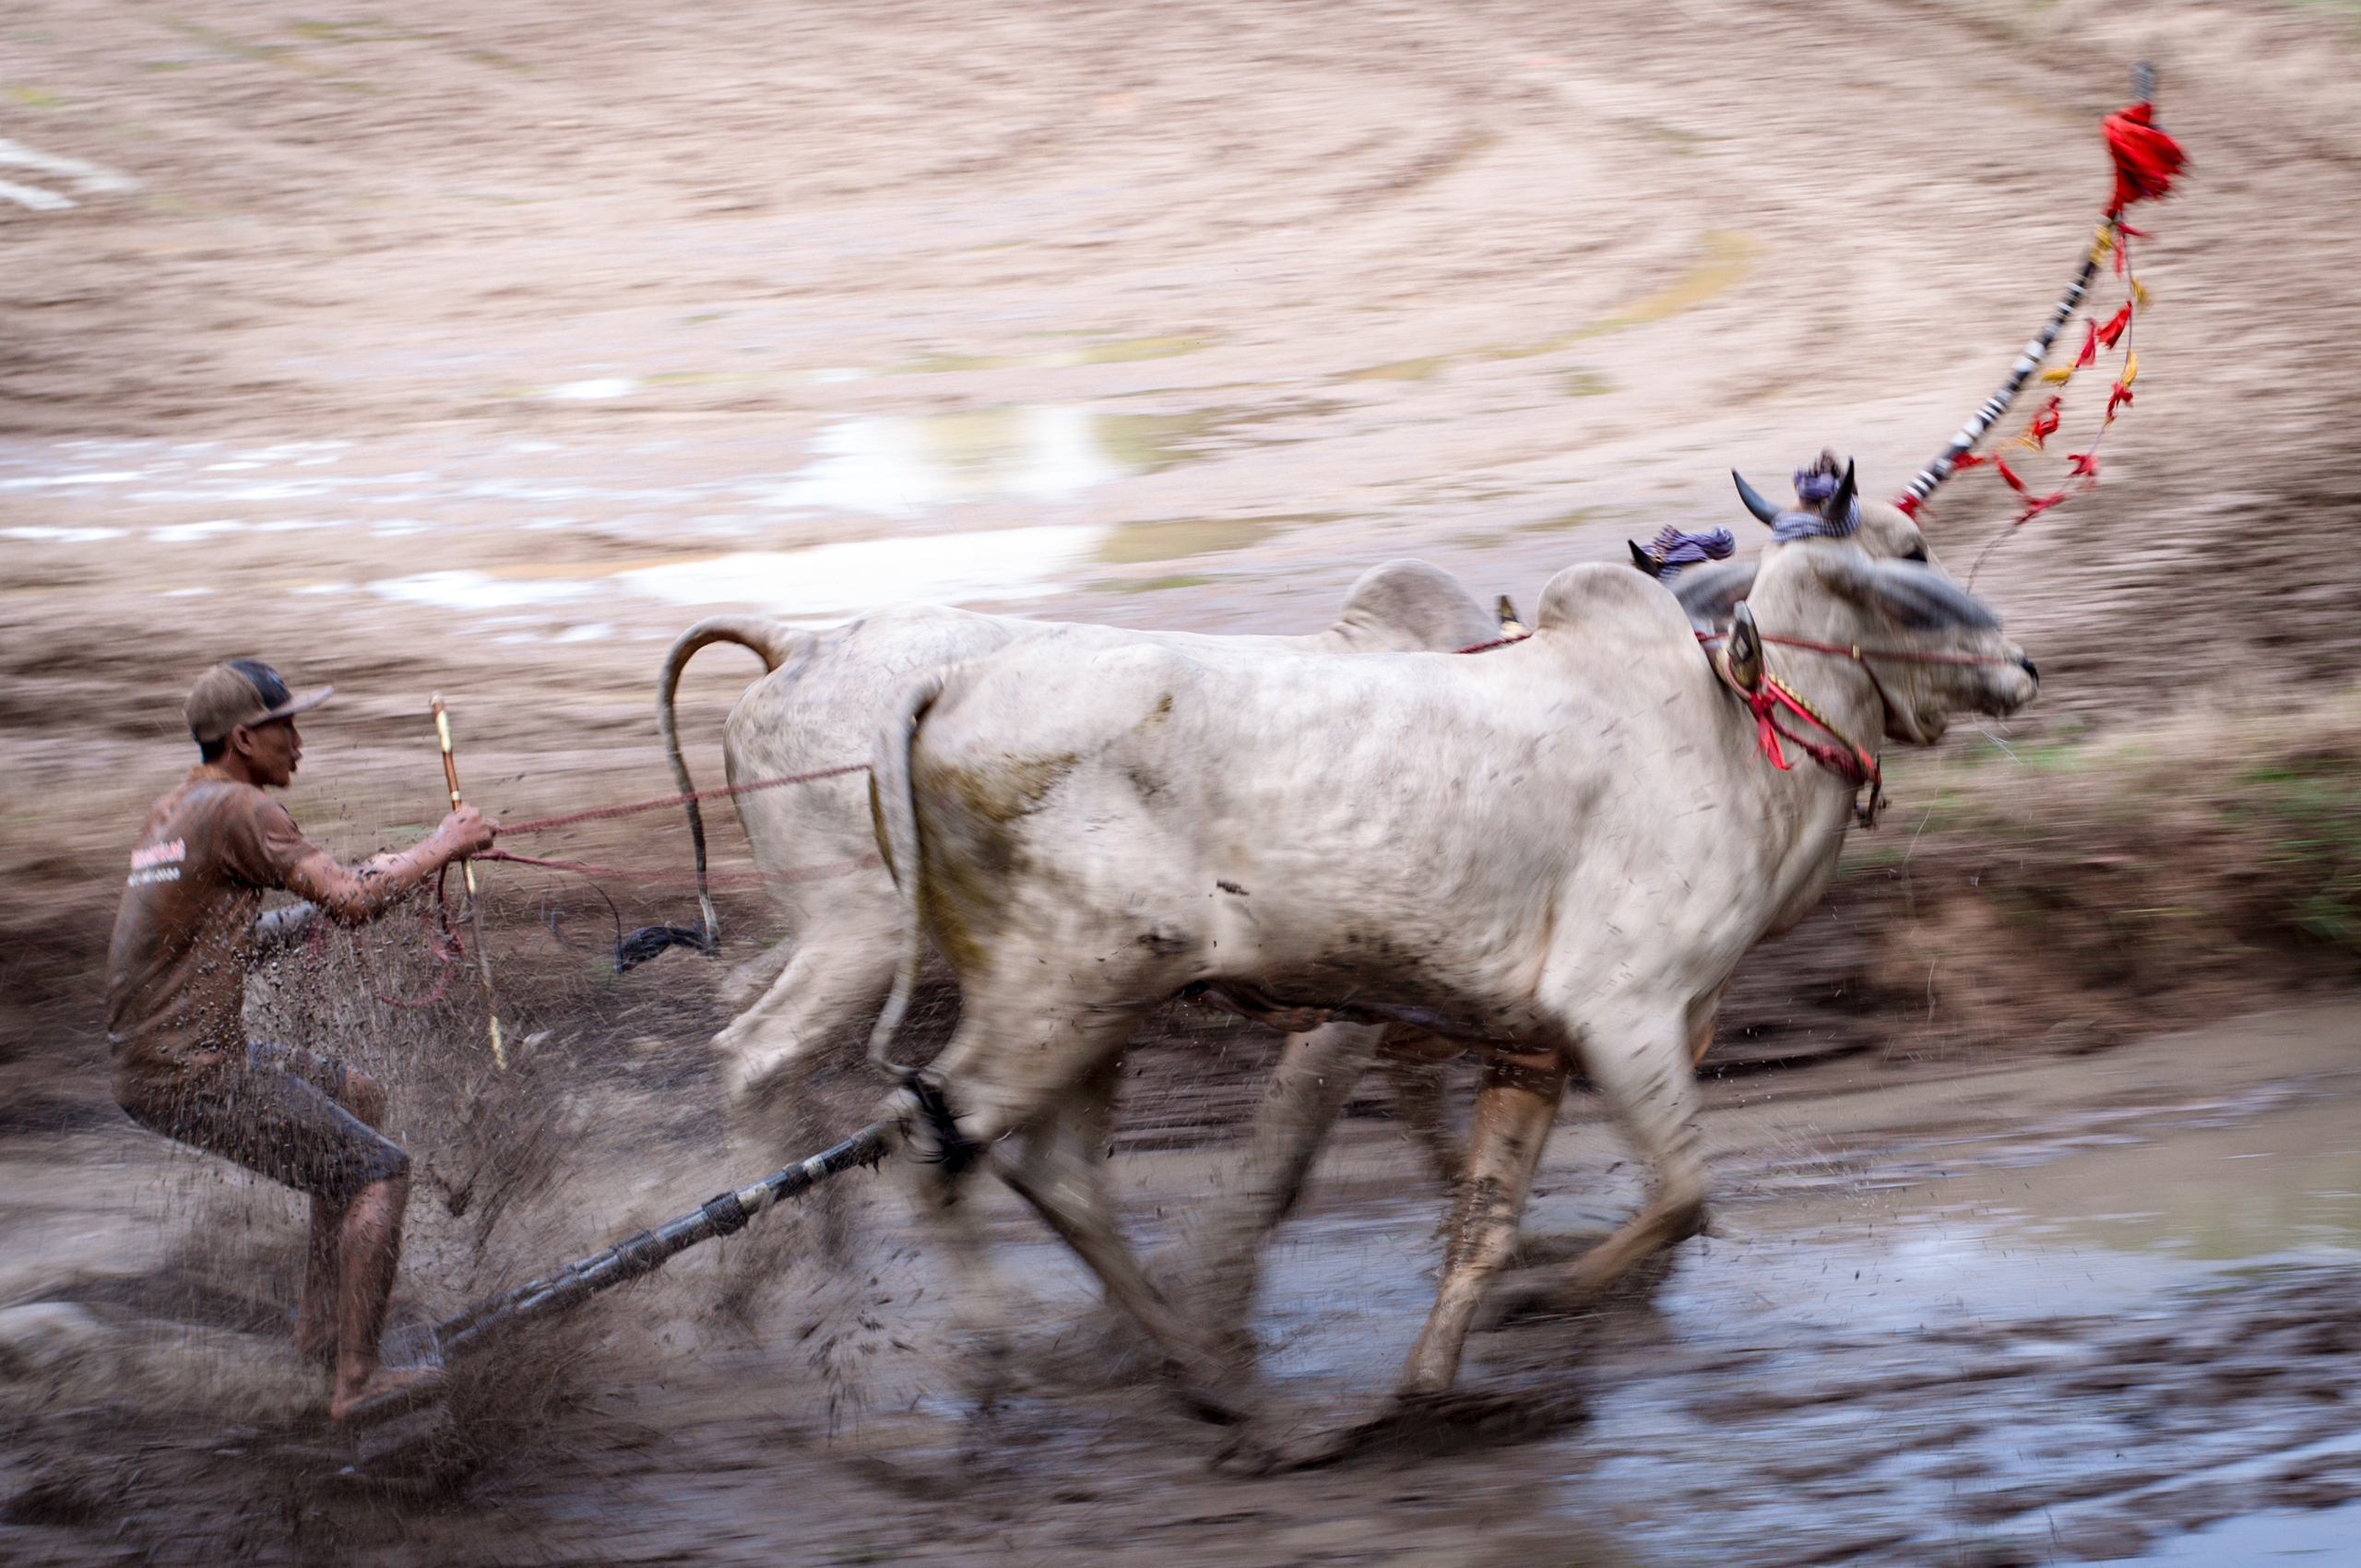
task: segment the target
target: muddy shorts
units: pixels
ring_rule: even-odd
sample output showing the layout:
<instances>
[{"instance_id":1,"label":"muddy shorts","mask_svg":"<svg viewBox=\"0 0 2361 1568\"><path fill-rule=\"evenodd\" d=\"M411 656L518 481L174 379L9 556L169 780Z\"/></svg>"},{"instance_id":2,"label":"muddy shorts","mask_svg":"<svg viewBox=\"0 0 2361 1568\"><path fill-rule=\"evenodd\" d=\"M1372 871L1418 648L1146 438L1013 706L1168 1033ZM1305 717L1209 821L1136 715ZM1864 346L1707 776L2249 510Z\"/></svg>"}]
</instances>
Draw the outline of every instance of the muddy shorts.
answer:
<instances>
[{"instance_id":1,"label":"muddy shorts","mask_svg":"<svg viewBox=\"0 0 2361 1568\"><path fill-rule=\"evenodd\" d=\"M250 1041L243 1063L226 1063L124 1102L130 1118L163 1135L224 1158L283 1184L341 1205L370 1183L408 1170L409 1158L402 1149L355 1116L342 1103L349 1072L341 1062Z\"/></svg>"}]
</instances>

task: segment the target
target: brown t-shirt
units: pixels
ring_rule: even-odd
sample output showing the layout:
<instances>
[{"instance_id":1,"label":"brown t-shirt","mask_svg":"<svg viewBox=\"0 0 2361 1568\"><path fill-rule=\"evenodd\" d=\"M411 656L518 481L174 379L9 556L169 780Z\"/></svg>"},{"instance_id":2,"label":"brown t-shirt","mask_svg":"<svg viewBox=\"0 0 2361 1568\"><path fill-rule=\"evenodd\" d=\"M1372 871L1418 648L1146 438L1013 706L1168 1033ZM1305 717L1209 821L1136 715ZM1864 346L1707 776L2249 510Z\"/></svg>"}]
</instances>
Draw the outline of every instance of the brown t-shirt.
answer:
<instances>
[{"instance_id":1,"label":"brown t-shirt","mask_svg":"<svg viewBox=\"0 0 2361 1568\"><path fill-rule=\"evenodd\" d=\"M162 1088L215 1064L226 1051L243 1051L243 1008L249 934L266 892L283 887L293 867L318 850L302 836L285 809L256 788L202 765L153 806L135 849L109 952L107 994L109 1039L118 1099Z\"/></svg>"}]
</instances>

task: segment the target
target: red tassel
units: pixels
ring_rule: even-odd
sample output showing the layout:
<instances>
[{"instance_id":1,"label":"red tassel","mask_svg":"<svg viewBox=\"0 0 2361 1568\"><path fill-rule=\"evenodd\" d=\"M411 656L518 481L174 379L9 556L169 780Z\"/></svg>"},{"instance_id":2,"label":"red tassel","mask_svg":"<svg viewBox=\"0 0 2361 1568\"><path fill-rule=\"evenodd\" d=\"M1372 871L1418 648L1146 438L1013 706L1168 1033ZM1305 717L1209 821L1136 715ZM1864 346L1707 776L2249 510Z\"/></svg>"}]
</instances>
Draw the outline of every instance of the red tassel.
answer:
<instances>
[{"instance_id":1,"label":"red tassel","mask_svg":"<svg viewBox=\"0 0 2361 1568\"><path fill-rule=\"evenodd\" d=\"M2115 166L2116 183L2108 217L2116 217L2134 202L2164 198L2186 161L2186 154L2171 136L2152 125L2153 105L2145 101L2131 104L2103 120L2102 128Z\"/></svg>"},{"instance_id":2,"label":"red tassel","mask_svg":"<svg viewBox=\"0 0 2361 1568\"><path fill-rule=\"evenodd\" d=\"M2035 449L2044 448L2047 437L2058 430L2061 421L2059 410L2062 400L2061 397L2052 396L2044 407L2033 416L2026 429L2025 437Z\"/></svg>"},{"instance_id":3,"label":"red tassel","mask_svg":"<svg viewBox=\"0 0 2361 1568\"><path fill-rule=\"evenodd\" d=\"M2093 338L2095 343L2110 350L2114 350L2132 321L2133 306L2128 301L2106 325L2094 329Z\"/></svg>"},{"instance_id":4,"label":"red tassel","mask_svg":"<svg viewBox=\"0 0 2361 1568\"><path fill-rule=\"evenodd\" d=\"M2134 400L2132 392L2125 382L2118 380L2112 386L2105 415L2106 421L2111 422L2116 416L2118 406L2130 406Z\"/></svg>"},{"instance_id":5,"label":"red tassel","mask_svg":"<svg viewBox=\"0 0 2361 1568\"><path fill-rule=\"evenodd\" d=\"M1953 472L1960 472L1977 466L1982 466L1992 460L1988 457L1970 452L1964 452L1953 462Z\"/></svg>"},{"instance_id":6,"label":"red tassel","mask_svg":"<svg viewBox=\"0 0 2361 1568\"><path fill-rule=\"evenodd\" d=\"M2061 503L2067 496L2063 490L2042 497L2030 499L2011 526L2020 526Z\"/></svg>"},{"instance_id":7,"label":"red tassel","mask_svg":"<svg viewBox=\"0 0 2361 1568\"><path fill-rule=\"evenodd\" d=\"M2099 478L2100 461L2095 452L2070 454L2070 477L2087 477L2095 481Z\"/></svg>"},{"instance_id":8,"label":"red tassel","mask_svg":"<svg viewBox=\"0 0 2361 1568\"><path fill-rule=\"evenodd\" d=\"M2086 334L2085 341L2073 362L2073 369L2080 369L2094 362L2097 352L2097 327L2096 322L2085 319Z\"/></svg>"},{"instance_id":9,"label":"red tassel","mask_svg":"<svg viewBox=\"0 0 2361 1568\"><path fill-rule=\"evenodd\" d=\"M1997 469L2001 478L2011 488L2021 495L2031 496L2031 493L2021 480L2010 468L2001 455L1995 453L1988 459Z\"/></svg>"}]
</instances>

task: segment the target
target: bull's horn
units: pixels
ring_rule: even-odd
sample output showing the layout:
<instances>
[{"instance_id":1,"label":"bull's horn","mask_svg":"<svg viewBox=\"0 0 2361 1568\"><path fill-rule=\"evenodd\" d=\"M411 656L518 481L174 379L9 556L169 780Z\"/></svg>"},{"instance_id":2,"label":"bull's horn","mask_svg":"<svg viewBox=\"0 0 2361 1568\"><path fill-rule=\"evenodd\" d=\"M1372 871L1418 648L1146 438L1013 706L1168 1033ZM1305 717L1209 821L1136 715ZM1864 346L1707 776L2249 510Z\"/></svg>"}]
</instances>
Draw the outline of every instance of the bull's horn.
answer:
<instances>
[{"instance_id":1,"label":"bull's horn","mask_svg":"<svg viewBox=\"0 0 2361 1568\"><path fill-rule=\"evenodd\" d=\"M1848 525L1857 493L1855 463L1848 459L1844 475L1834 493L1821 510L1821 517L1850 532Z\"/></svg>"},{"instance_id":2,"label":"bull's horn","mask_svg":"<svg viewBox=\"0 0 2361 1568\"><path fill-rule=\"evenodd\" d=\"M1755 518L1766 526L1774 526L1780 510L1766 500L1734 468L1732 476L1743 504Z\"/></svg>"},{"instance_id":3,"label":"bull's horn","mask_svg":"<svg viewBox=\"0 0 2361 1568\"><path fill-rule=\"evenodd\" d=\"M1658 576L1658 564L1635 540L1627 540L1633 565L1639 570L1652 578Z\"/></svg>"}]
</instances>

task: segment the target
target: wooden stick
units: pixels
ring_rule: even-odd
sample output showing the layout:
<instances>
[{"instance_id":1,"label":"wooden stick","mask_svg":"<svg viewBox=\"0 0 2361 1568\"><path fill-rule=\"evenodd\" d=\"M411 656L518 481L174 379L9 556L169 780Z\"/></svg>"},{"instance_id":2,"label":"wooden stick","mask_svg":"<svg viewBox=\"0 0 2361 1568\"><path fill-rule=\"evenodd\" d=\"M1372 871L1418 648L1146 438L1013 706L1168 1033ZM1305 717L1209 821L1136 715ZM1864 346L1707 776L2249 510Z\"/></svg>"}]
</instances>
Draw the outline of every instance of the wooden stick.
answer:
<instances>
[{"instance_id":1,"label":"wooden stick","mask_svg":"<svg viewBox=\"0 0 2361 1568\"><path fill-rule=\"evenodd\" d=\"M477 884L471 861L464 858L460 861L469 899L469 920L473 929L482 986L487 999L489 1038L497 1070L505 1071L506 1059L489 956L477 896ZM457 810L463 802L457 769L451 731L445 706L439 693L431 698L452 810Z\"/></svg>"}]
</instances>

